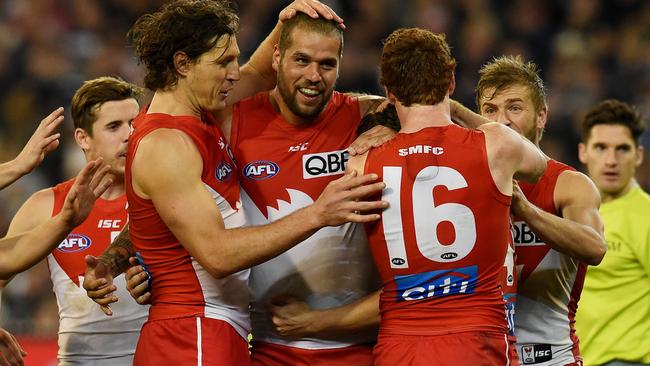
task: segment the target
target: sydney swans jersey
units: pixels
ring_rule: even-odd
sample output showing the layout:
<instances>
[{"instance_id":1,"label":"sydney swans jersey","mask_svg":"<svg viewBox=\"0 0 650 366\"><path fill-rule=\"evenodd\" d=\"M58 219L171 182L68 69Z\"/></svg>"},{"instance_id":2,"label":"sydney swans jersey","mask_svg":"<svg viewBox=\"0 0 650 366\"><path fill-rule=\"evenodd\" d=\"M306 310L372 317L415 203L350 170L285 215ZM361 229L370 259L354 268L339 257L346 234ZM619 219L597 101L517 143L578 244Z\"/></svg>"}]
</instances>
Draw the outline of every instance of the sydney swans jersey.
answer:
<instances>
[{"instance_id":1,"label":"sydney swans jersey","mask_svg":"<svg viewBox=\"0 0 650 366\"><path fill-rule=\"evenodd\" d=\"M581 360L578 343L573 325L586 270L586 265L551 248L534 234L526 223L515 217L513 225L513 235L516 247L516 262L519 274L518 291L515 318L515 331L520 362L524 364L547 365L567 364ZM518 182L524 194L529 201L545 211L561 217L555 206L554 193L557 180L562 172L575 169L554 160L549 160L544 174L536 184Z\"/></svg>"},{"instance_id":2,"label":"sydney swans jersey","mask_svg":"<svg viewBox=\"0 0 650 366\"><path fill-rule=\"evenodd\" d=\"M147 317L148 306L141 306L134 301L126 289L125 278L123 274L114 279L114 283L117 288L115 294L121 300L111 305L113 316L109 317L103 314L98 305L86 296L86 292L81 286L85 270L85 263L84 259L86 255L100 256L122 229L127 220L126 195L113 200L98 199L87 219L72 231L47 258L54 290L57 300L59 311L58 359L61 364L131 365L140 330ZM70 180L53 187L54 199L53 215L58 214L62 208L67 194L75 181Z\"/></svg>"},{"instance_id":3,"label":"sydney swans jersey","mask_svg":"<svg viewBox=\"0 0 650 366\"><path fill-rule=\"evenodd\" d=\"M159 128L175 129L183 132L192 139L203 160L202 180L206 189L210 192L222 215L226 228L241 227L245 219L240 207L239 184L235 166L227 145L218 127L191 116L174 116L142 112L134 122L134 131L130 139L126 167L126 187L129 204L130 234L135 248L140 252L152 275L152 298L149 319L153 320L200 316L226 321L243 337L247 336L250 326L248 311L249 299L247 285L249 270L244 270L222 279L215 279L189 254L165 224L157 212L151 200L142 199L136 195L132 188L131 165L139 143L144 136Z\"/></svg>"},{"instance_id":4,"label":"sydney swans jersey","mask_svg":"<svg viewBox=\"0 0 650 366\"><path fill-rule=\"evenodd\" d=\"M382 212L380 220L366 226L372 253L381 278L383 289L380 299L381 321L380 334L401 335L434 335L470 331L492 331L507 334L506 313L501 286L504 262L509 244L509 209L511 198L501 193L492 179L488 164L483 133L453 125L439 127L430 127L411 134L400 134L384 145L369 152L365 168L365 173L377 173L386 185L381 198L391 205Z\"/></svg>"},{"instance_id":5,"label":"sydney swans jersey","mask_svg":"<svg viewBox=\"0 0 650 366\"><path fill-rule=\"evenodd\" d=\"M310 126L294 127L284 120L270 104L268 93L261 93L234 106L231 143L239 169L243 206L249 223L256 225L271 222L314 202L329 182L342 176L348 159L347 147L355 138L355 132L360 116L357 99L335 92L317 121ZM337 307L351 302L370 293L378 288L363 226L348 223L340 226L323 228L295 247L275 258L252 268L250 283L253 300L251 319L255 339L273 343L308 349L336 348L374 340L374 334L352 336L335 341L311 338L293 339L280 337L273 328L264 305L277 295L286 294L302 299L317 309Z\"/></svg>"}]
</instances>

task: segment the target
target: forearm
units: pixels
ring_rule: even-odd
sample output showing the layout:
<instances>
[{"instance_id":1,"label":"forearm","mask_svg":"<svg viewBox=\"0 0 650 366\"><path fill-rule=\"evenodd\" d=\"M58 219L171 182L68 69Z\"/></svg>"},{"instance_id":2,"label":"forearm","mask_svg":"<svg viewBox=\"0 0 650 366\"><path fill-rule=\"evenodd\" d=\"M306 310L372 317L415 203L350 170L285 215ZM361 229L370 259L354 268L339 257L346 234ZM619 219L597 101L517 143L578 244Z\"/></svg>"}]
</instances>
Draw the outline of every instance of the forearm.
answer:
<instances>
[{"instance_id":1,"label":"forearm","mask_svg":"<svg viewBox=\"0 0 650 366\"><path fill-rule=\"evenodd\" d=\"M373 293L347 305L335 308L322 310L314 310L314 320L318 335L335 337L346 334L363 331L378 327L380 321L379 304L379 300L381 289Z\"/></svg>"},{"instance_id":2,"label":"forearm","mask_svg":"<svg viewBox=\"0 0 650 366\"><path fill-rule=\"evenodd\" d=\"M206 253L205 258L209 272L215 277L220 278L264 262L282 253L309 237L323 226L318 221L310 206L299 210L279 220L267 225L224 230L222 235L218 240L219 245L214 245L214 239L209 239L199 248Z\"/></svg>"},{"instance_id":3,"label":"forearm","mask_svg":"<svg viewBox=\"0 0 650 366\"><path fill-rule=\"evenodd\" d=\"M270 89L275 86L277 79L277 72L272 67L272 59L274 50L274 46L278 43L282 26L282 22L278 21L271 32L260 44L251 56L247 63L242 68L244 72L248 68L249 68L263 78L267 85L266 89Z\"/></svg>"},{"instance_id":4,"label":"forearm","mask_svg":"<svg viewBox=\"0 0 650 366\"><path fill-rule=\"evenodd\" d=\"M486 123L493 122L488 119L474 112L460 103L456 101L452 100L451 103L452 104L451 113L452 120L456 123L464 127L471 128L476 128Z\"/></svg>"},{"instance_id":5,"label":"forearm","mask_svg":"<svg viewBox=\"0 0 650 366\"><path fill-rule=\"evenodd\" d=\"M120 233L110 245L102 254L98 259L105 264L113 277L114 278L124 272L130 267L129 258L135 256L135 249L129 235L129 227L127 222L127 224Z\"/></svg>"},{"instance_id":6,"label":"forearm","mask_svg":"<svg viewBox=\"0 0 650 366\"><path fill-rule=\"evenodd\" d=\"M5 163L0 164L0 190L8 186L24 175L30 172L27 169L15 159Z\"/></svg>"},{"instance_id":7,"label":"forearm","mask_svg":"<svg viewBox=\"0 0 650 366\"><path fill-rule=\"evenodd\" d=\"M73 228L67 224L57 215L45 221L31 230L17 235L0 239L0 256L1 260L0 271L0 279L6 279L31 267L44 258L62 242Z\"/></svg>"},{"instance_id":8,"label":"forearm","mask_svg":"<svg viewBox=\"0 0 650 366\"><path fill-rule=\"evenodd\" d=\"M599 233L590 226L559 217L549 213L533 205L528 205L524 212L523 218L535 234L552 248L558 251L589 265L597 265L601 261L604 254L605 247L603 238Z\"/></svg>"}]
</instances>

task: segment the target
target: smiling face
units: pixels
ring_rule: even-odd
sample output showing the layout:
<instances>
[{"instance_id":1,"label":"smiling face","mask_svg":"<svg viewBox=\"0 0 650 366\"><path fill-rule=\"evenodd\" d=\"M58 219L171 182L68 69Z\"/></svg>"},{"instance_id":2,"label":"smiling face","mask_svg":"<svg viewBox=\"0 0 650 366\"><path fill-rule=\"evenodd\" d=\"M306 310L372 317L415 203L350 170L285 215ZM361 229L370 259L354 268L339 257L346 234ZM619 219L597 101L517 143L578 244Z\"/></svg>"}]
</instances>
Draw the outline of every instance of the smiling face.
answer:
<instances>
[{"instance_id":1,"label":"smiling face","mask_svg":"<svg viewBox=\"0 0 650 366\"><path fill-rule=\"evenodd\" d=\"M194 62L187 65L186 83L188 90L188 96L194 107L202 110L214 112L226 108L226 100L236 81L240 80L240 72L238 60L240 52L237 44L236 37L225 35L218 38L215 46L209 51L203 54Z\"/></svg>"},{"instance_id":2,"label":"smiling face","mask_svg":"<svg viewBox=\"0 0 650 366\"><path fill-rule=\"evenodd\" d=\"M130 134L130 126L133 120L138 115L139 107L137 101L131 98L117 101L108 101L100 105L95 112L97 119L92 125L92 136L82 129L78 127L75 131L75 136L78 144L84 150L87 160L92 160L102 157L105 163L111 166L111 173L117 176L123 176L124 173L128 139Z\"/></svg>"},{"instance_id":3,"label":"smiling face","mask_svg":"<svg viewBox=\"0 0 650 366\"><path fill-rule=\"evenodd\" d=\"M276 48L273 60L273 66L278 74L277 87L280 97L277 101L282 111L286 111L293 115L287 120L296 120L300 123L309 123L316 119L326 106L332 95L338 75L340 58L341 40L336 34L324 34L306 30L300 27L293 29L291 46L282 52Z\"/></svg>"},{"instance_id":4,"label":"smiling face","mask_svg":"<svg viewBox=\"0 0 650 366\"><path fill-rule=\"evenodd\" d=\"M527 86L516 84L502 89L498 91L494 88L488 88L483 91L479 98L479 106L480 114L493 121L501 123L511 128L534 143L538 144L544 127L546 122L546 108L544 107L539 111L534 110L536 109Z\"/></svg>"},{"instance_id":5,"label":"smiling face","mask_svg":"<svg viewBox=\"0 0 650 366\"><path fill-rule=\"evenodd\" d=\"M643 150L641 146L637 147L635 143L629 128L619 124L599 124L592 127L586 142L579 145L579 157L581 162L586 165L590 176L600 191L603 202L622 196L631 188L636 168L642 163Z\"/></svg>"}]
</instances>

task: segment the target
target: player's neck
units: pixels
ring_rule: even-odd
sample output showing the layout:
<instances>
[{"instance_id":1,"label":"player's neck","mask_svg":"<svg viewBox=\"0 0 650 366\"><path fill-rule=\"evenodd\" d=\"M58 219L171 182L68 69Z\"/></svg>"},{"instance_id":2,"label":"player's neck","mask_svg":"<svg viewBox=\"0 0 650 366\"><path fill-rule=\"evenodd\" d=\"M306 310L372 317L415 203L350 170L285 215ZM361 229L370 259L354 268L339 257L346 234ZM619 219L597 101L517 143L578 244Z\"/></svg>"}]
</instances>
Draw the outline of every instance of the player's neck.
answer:
<instances>
[{"instance_id":1,"label":"player's neck","mask_svg":"<svg viewBox=\"0 0 650 366\"><path fill-rule=\"evenodd\" d=\"M124 195L125 191L124 177L125 176L121 175L112 177L113 182L109 188L102 194L101 198L105 200L113 200L118 198Z\"/></svg>"},{"instance_id":2,"label":"player's neck","mask_svg":"<svg viewBox=\"0 0 650 366\"><path fill-rule=\"evenodd\" d=\"M445 97L441 102L435 105L425 105L413 104L408 107L402 105L399 101L395 104L402 128L401 128L400 132L405 133L413 133L427 127L444 126L452 124L450 109L449 98Z\"/></svg>"},{"instance_id":3,"label":"player's neck","mask_svg":"<svg viewBox=\"0 0 650 366\"><path fill-rule=\"evenodd\" d=\"M174 87L173 89L167 91L157 90L154 95L148 109L148 113L161 113L176 116L195 116L200 118L202 111L191 102L191 98L178 87Z\"/></svg>"}]
</instances>

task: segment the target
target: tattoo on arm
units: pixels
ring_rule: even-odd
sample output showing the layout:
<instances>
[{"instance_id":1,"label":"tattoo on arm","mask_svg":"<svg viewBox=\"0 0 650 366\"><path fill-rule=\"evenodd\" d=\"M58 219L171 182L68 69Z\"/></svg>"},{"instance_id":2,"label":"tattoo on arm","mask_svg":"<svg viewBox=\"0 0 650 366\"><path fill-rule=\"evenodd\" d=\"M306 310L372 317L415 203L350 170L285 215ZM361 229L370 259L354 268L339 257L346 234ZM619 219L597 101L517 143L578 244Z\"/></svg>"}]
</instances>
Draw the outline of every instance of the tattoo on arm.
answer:
<instances>
[{"instance_id":1,"label":"tattoo on arm","mask_svg":"<svg viewBox=\"0 0 650 366\"><path fill-rule=\"evenodd\" d=\"M130 257L135 256L135 249L129 237L129 228L128 223L121 232L99 258L109 269L114 278L128 269L130 265L129 260Z\"/></svg>"}]
</instances>

